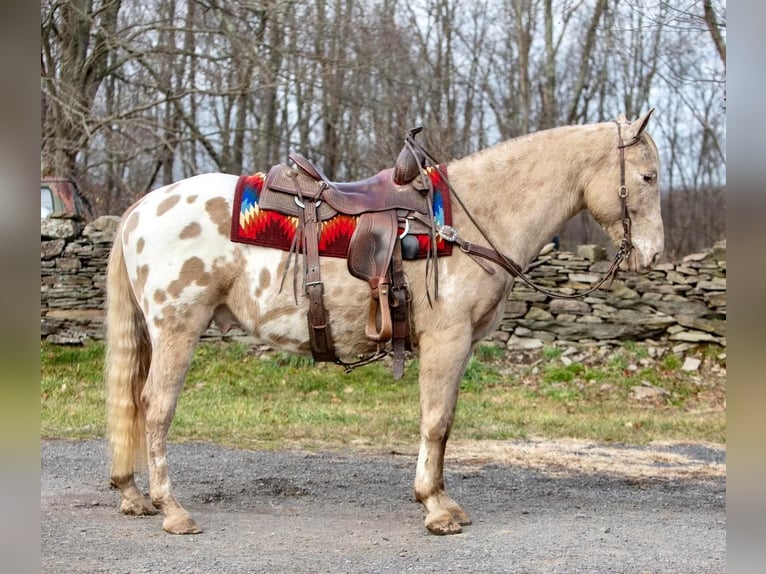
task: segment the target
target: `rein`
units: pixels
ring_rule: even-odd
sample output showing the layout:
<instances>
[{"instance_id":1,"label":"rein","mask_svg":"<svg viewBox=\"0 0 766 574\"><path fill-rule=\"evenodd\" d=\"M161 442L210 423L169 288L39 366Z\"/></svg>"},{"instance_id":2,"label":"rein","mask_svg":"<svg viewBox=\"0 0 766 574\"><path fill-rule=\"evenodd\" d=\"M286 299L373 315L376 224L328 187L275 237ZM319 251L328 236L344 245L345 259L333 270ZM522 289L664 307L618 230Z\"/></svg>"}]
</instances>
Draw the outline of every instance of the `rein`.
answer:
<instances>
[{"instance_id":1,"label":"rein","mask_svg":"<svg viewBox=\"0 0 766 574\"><path fill-rule=\"evenodd\" d=\"M474 244L461 238L457 230L451 226L438 226L436 233L446 241L454 243L463 251L470 256L489 273L494 273L493 269L481 263L481 258L493 262L535 290L551 297L566 299L574 299L584 297L594 292L607 282L609 287L618 274L620 264L627 259L634 248L631 237L631 221L627 205L628 192L625 179L625 164L624 149L640 142L640 136L635 137L627 143L622 140L620 121L616 121L617 127L620 173L620 183L618 194L621 204L621 217L623 228L623 237L612 263L602 279L584 292L569 294L562 294L544 288L536 284L523 273L522 267L505 255L497 248L484 228L479 224L463 202L459 195L439 167L439 163L416 141L414 136L421 131L423 127L411 129L405 137L405 143L417 160L423 174L424 160L428 160L442 176L454 197L483 238L487 241L489 247Z\"/></svg>"}]
</instances>

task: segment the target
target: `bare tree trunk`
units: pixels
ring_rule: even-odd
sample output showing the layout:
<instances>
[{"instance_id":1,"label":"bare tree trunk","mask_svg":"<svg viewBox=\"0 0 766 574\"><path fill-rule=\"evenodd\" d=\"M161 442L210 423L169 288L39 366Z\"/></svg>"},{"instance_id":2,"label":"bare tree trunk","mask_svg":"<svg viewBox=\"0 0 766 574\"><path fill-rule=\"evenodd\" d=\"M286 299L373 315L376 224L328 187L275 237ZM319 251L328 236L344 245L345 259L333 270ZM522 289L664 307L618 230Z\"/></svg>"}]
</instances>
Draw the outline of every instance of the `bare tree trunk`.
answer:
<instances>
[{"instance_id":1,"label":"bare tree trunk","mask_svg":"<svg viewBox=\"0 0 766 574\"><path fill-rule=\"evenodd\" d=\"M607 4L607 0L598 0L593 12L580 55L580 62L577 79L574 89L567 117L567 123L572 124L583 118L582 110L580 104L582 98L589 78L590 62L597 33L601 19Z\"/></svg>"},{"instance_id":2,"label":"bare tree trunk","mask_svg":"<svg viewBox=\"0 0 766 574\"><path fill-rule=\"evenodd\" d=\"M48 107L43 115L49 120L44 127L42 150L43 171L53 172L66 177L78 177L77 156L91 137L89 125L91 109L97 93L108 72L108 65L110 50L110 38L114 33L122 0L105 0L98 2L91 0L73 0L69 2L49 5L51 11L58 11L60 19L58 26L53 20L54 14L50 14L51 20L43 22L42 31L43 57L42 65L43 87L43 103Z\"/></svg>"},{"instance_id":3,"label":"bare tree trunk","mask_svg":"<svg viewBox=\"0 0 766 574\"><path fill-rule=\"evenodd\" d=\"M518 96L517 114L518 118L517 133L528 133L530 129L531 101L530 76L530 63L529 59L531 46L532 9L531 0L513 0L511 6L515 28L515 35L517 44Z\"/></svg>"},{"instance_id":4,"label":"bare tree trunk","mask_svg":"<svg viewBox=\"0 0 766 574\"><path fill-rule=\"evenodd\" d=\"M541 91L541 102L542 110L540 127L543 129L554 127L557 115L556 86L556 74L555 63L556 51L553 40L553 17L552 0L544 0L544 24L545 46L545 61L543 79Z\"/></svg>"},{"instance_id":5,"label":"bare tree trunk","mask_svg":"<svg viewBox=\"0 0 766 574\"><path fill-rule=\"evenodd\" d=\"M715 46L725 70L726 66L726 45L721 33L713 5L712 0L704 0L703 4L704 12L704 18Z\"/></svg>"}]
</instances>

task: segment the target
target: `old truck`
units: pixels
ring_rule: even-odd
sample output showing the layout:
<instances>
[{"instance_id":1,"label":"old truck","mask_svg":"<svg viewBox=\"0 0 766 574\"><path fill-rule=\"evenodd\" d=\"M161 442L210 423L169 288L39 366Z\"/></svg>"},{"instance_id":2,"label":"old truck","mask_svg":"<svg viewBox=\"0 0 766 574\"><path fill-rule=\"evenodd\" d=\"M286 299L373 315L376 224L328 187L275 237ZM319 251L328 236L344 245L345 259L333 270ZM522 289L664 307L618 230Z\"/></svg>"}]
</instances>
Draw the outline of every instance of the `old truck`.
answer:
<instances>
[{"instance_id":1,"label":"old truck","mask_svg":"<svg viewBox=\"0 0 766 574\"><path fill-rule=\"evenodd\" d=\"M58 177L41 177L41 218L46 218L53 214L65 214L80 217L87 220L91 218L93 214L88 202L80 193L75 183L69 179Z\"/></svg>"}]
</instances>

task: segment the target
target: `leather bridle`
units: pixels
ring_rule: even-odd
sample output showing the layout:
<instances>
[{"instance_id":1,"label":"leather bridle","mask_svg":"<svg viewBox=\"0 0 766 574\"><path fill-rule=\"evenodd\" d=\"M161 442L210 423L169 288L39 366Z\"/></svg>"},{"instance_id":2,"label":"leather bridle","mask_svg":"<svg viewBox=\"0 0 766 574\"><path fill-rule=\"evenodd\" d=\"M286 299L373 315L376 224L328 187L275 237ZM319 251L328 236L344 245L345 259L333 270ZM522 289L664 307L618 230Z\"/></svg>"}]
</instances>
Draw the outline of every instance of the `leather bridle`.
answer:
<instances>
[{"instance_id":1,"label":"leather bridle","mask_svg":"<svg viewBox=\"0 0 766 574\"><path fill-rule=\"evenodd\" d=\"M617 121L618 149L619 154L620 182L618 193L621 205L621 220L623 228L623 237L612 263L601 280L584 292L569 294L558 293L537 285L525 275L520 265L502 253L495 245L485 230L476 220L441 170L437 161L413 138L422 128L411 129L405 138L405 142L416 158L424 175L425 159L438 171L449 187L451 193L473 224L488 243L489 247L474 244L461 238L457 230L450 226L438 226L435 232L446 241L455 243L463 251L474 259L487 273L494 274L494 269L482 262L482 258L498 265L533 289L551 297L569 299L585 297L598 289L605 284L609 287L618 274L620 264L628 258L634 249L631 233L632 222L627 205L628 191L626 184L625 163L625 148L635 145L640 141L640 133L626 143L622 138L620 121Z\"/></svg>"}]
</instances>

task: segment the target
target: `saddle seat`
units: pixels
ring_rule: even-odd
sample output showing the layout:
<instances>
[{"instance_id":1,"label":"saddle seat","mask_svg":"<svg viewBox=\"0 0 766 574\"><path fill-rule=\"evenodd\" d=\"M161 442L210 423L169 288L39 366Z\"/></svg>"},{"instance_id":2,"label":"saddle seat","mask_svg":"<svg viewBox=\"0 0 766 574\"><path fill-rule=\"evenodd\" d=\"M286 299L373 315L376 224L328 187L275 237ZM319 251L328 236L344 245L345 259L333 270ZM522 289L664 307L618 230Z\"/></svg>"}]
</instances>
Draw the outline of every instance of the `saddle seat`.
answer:
<instances>
[{"instance_id":1,"label":"saddle seat","mask_svg":"<svg viewBox=\"0 0 766 574\"><path fill-rule=\"evenodd\" d=\"M385 169L368 178L353 182L332 182L313 164L300 154L292 153L288 156L296 165L298 170L282 164L272 167L267 174L264 186L265 191L260 201L260 206L264 209L273 209L280 212L296 216L302 208L300 204L307 200L323 203L327 206L318 205L321 220L329 219L339 213L355 216L365 213L399 209L427 214L429 207L428 188L416 178L401 184L395 182L396 167Z\"/></svg>"},{"instance_id":2,"label":"saddle seat","mask_svg":"<svg viewBox=\"0 0 766 574\"><path fill-rule=\"evenodd\" d=\"M323 303L323 283L321 279L317 244L322 222L340 213L358 218L348 249L347 266L351 275L367 282L370 288L371 298L365 333L368 339L379 345L391 341L394 353L394 379L402 377L404 349L409 348L409 295L403 274L401 239L398 228L414 211L421 215L413 225L423 231L425 222L432 218L431 210L432 192L430 179L421 172L422 158L417 159L406 146L400 154L394 167L382 170L369 178L353 182L331 182L319 168L297 152L289 155L297 169L282 164L273 166L267 174L259 201L259 207L299 218L299 239L296 246L305 256L304 286L309 299L308 320L312 354L317 361L334 361L349 368L358 365L344 363L336 357L329 328L328 315ZM385 356L379 351L372 360ZM370 360L363 360L357 364L366 364ZM425 233L433 229L425 227Z\"/></svg>"}]
</instances>

